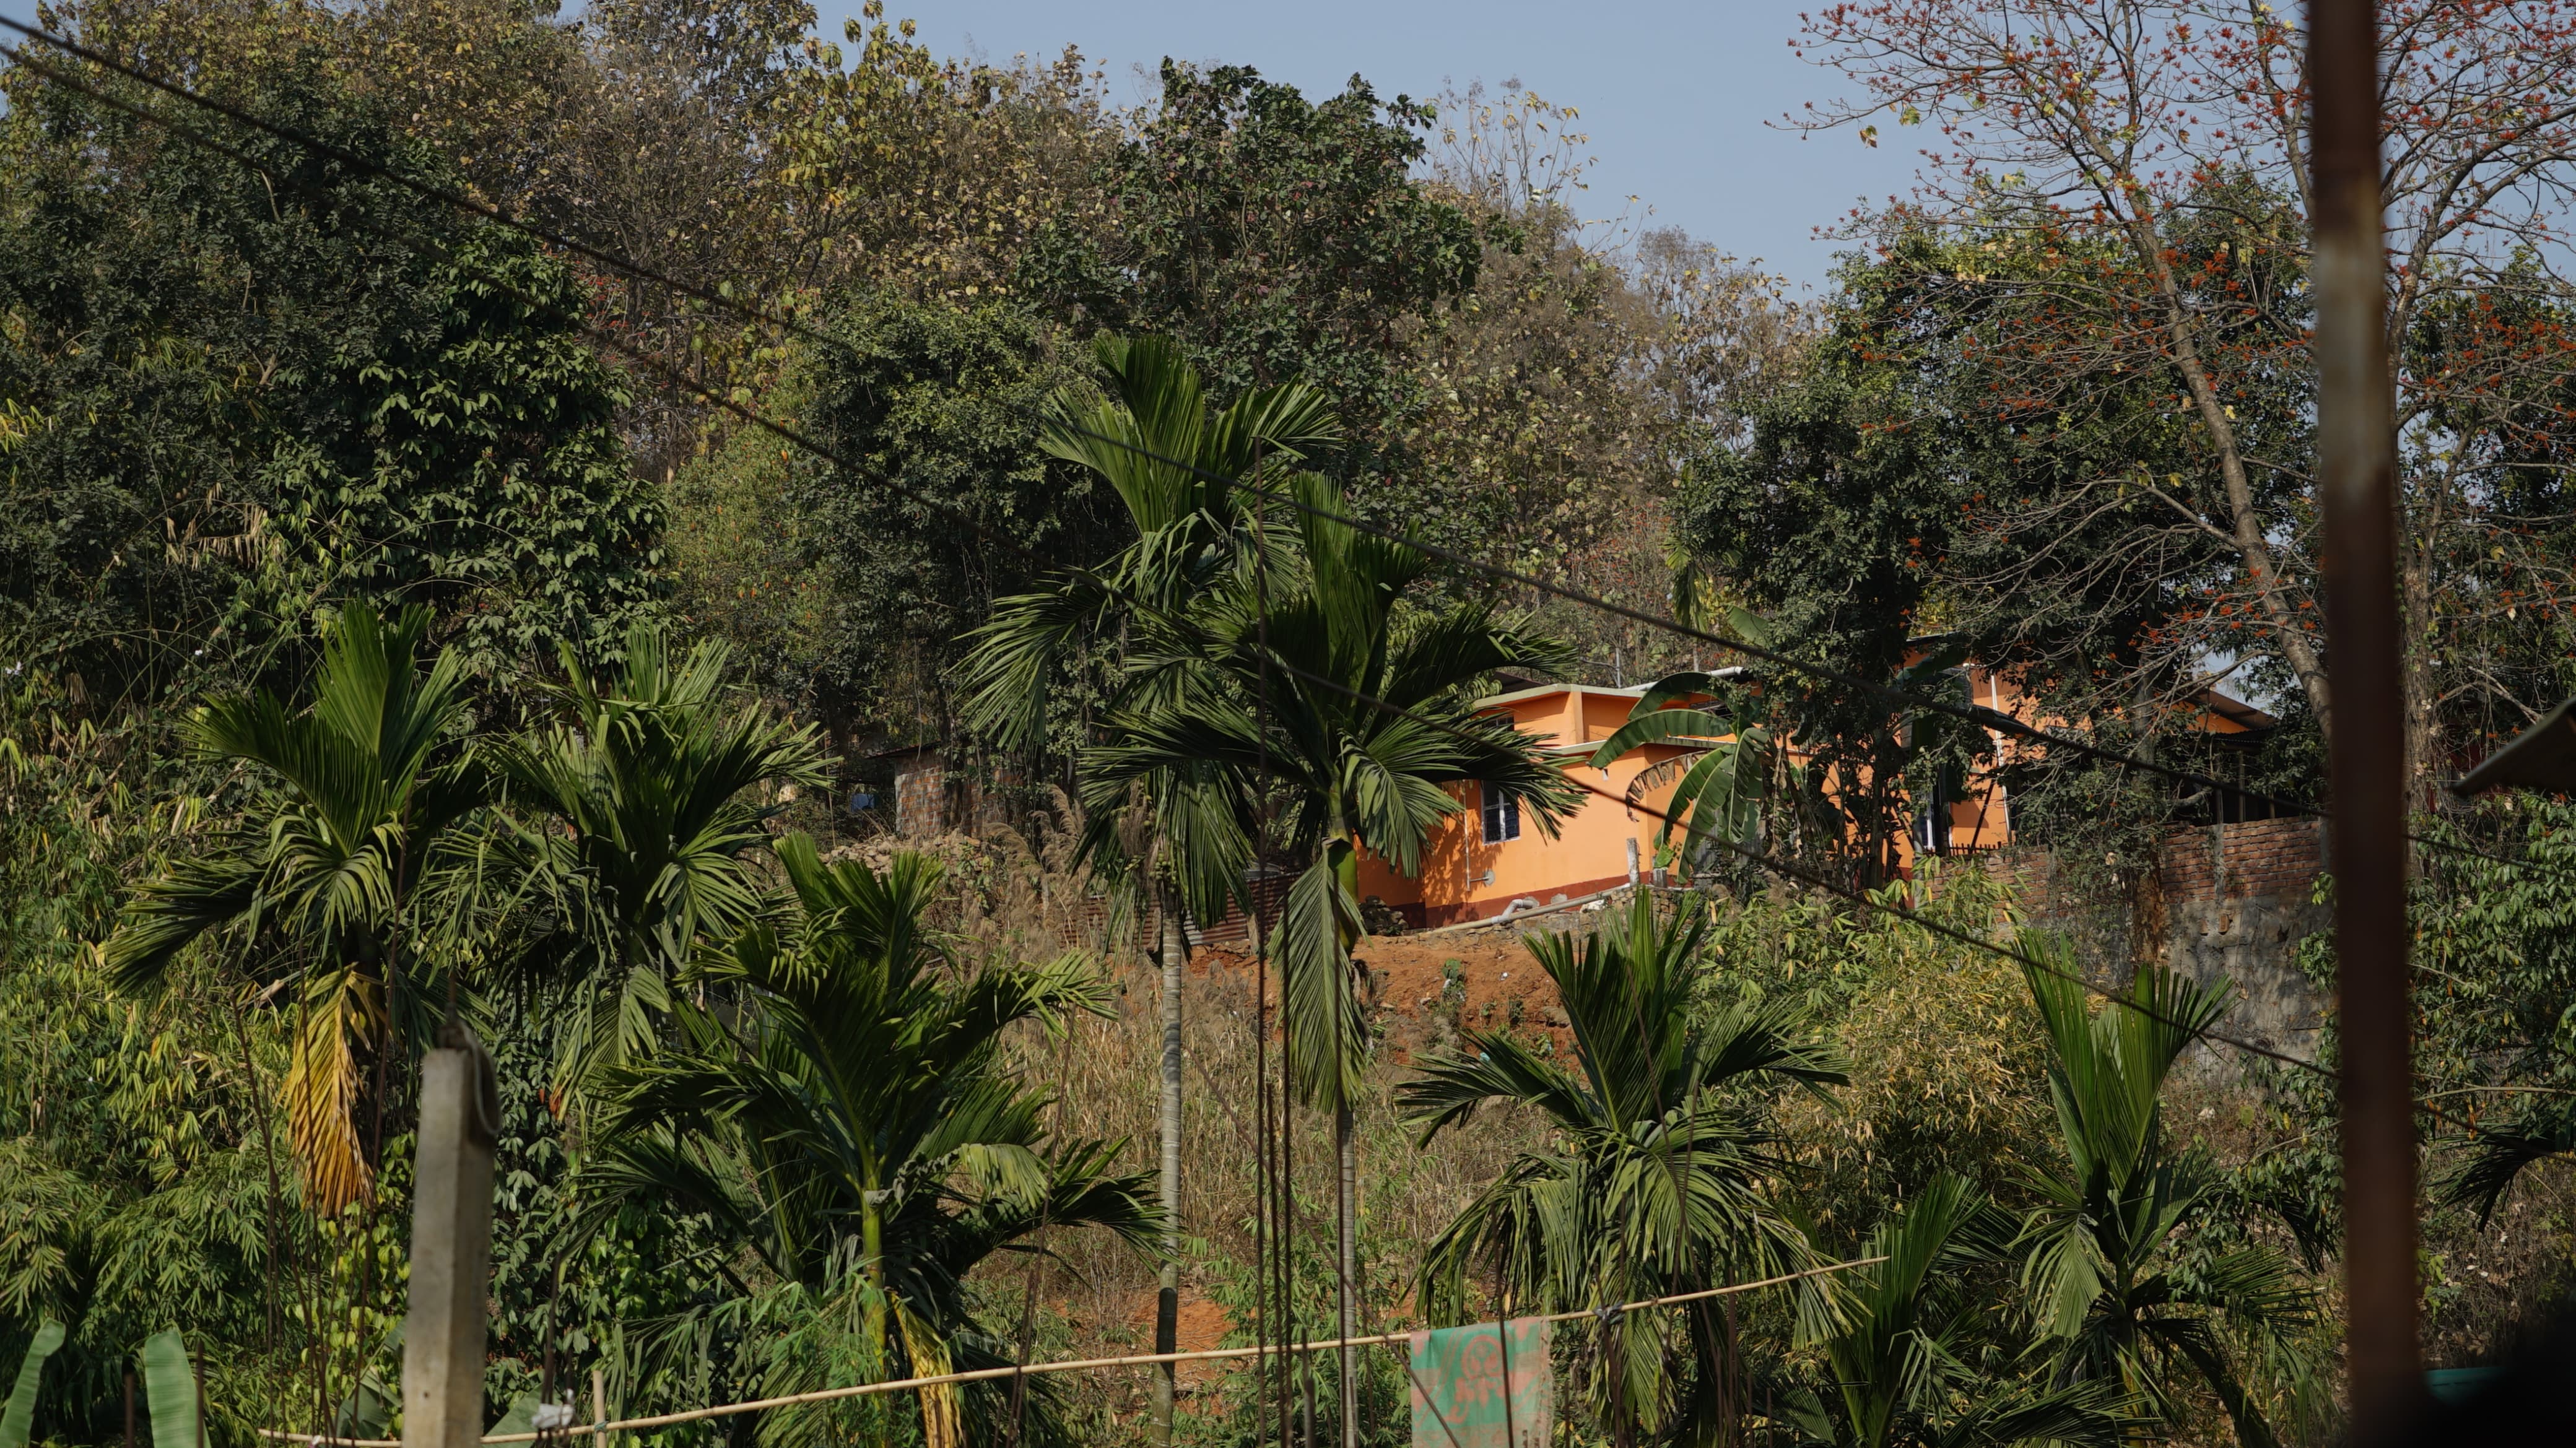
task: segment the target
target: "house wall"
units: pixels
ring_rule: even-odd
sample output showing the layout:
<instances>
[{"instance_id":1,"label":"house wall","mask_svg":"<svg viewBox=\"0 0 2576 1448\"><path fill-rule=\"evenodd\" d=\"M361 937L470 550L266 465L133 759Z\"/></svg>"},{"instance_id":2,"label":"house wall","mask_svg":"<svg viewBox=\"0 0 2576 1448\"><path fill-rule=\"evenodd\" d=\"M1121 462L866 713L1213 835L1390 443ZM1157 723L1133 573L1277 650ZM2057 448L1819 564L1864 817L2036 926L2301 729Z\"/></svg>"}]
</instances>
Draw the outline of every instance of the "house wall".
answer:
<instances>
[{"instance_id":1,"label":"house wall","mask_svg":"<svg viewBox=\"0 0 2576 1448\"><path fill-rule=\"evenodd\" d=\"M2060 932L2074 943L2090 975L2105 988L2126 988L2138 963L2154 961L2205 986L2227 981L2232 1004L2221 1028L2227 1033L2303 1059L2312 1059L2327 1002L2298 966L2300 942L2332 927L2331 907L2314 902L2315 884L2327 865L2321 822L2311 817L2170 828L2160 838L2153 864L2126 890L2061 885L2057 860L2045 852L2015 850L1994 865L2011 884L2031 925ZM2246 1059L2235 1051L2201 1045L2188 1058L2195 1073L2230 1078L2245 1069Z\"/></svg>"},{"instance_id":2,"label":"house wall","mask_svg":"<svg viewBox=\"0 0 2576 1448\"><path fill-rule=\"evenodd\" d=\"M1406 879L1373 853L1362 851L1359 887L1363 899L1373 895L1425 926L1436 926L1501 915L1516 898L1545 904L1626 883L1630 840L1635 840L1641 870L1651 871L1658 819L1626 802L1627 791L1641 773L1684 752L1667 746L1653 746L1598 769L1581 745L1599 743L1626 721L1640 691L1585 688L1507 699L1498 705L1520 727L1567 748L1560 765L1569 775L1613 797L1587 791L1552 840L1543 832L1535 815L1524 811L1520 838L1491 844L1482 841L1481 790L1470 782L1449 787L1462 808L1436 828L1428 841L1418 878ZM1659 809L1669 800L1675 780L1665 780L1638 797L1647 809Z\"/></svg>"},{"instance_id":3,"label":"house wall","mask_svg":"<svg viewBox=\"0 0 2576 1448\"><path fill-rule=\"evenodd\" d=\"M916 838L938 835L950 827L948 771L936 764L900 773L895 778L894 796L896 831L901 837Z\"/></svg>"},{"instance_id":4,"label":"house wall","mask_svg":"<svg viewBox=\"0 0 2576 1448\"><path fill-rule=\"evenodd\" d=\"M1480 789L1468 783L1450 789L1463 808L1434 829L1417 879L1408 879L1363 850L1359 886L1363 898L1374 896L1421 924L1434 926L1501 915L1518 898L1546 905L1627 882L1632 839L1640 869L1651 871L1660 810L1670 801L1675 778L1639 794L1640 809L1624 799L1639 774L1688 751L1657 745L1596 770L1584 746L1598 744L1625 723L1644 690L1562 686L1529 690L1494 701L1493 708L1559 750L1560 766L1573 777L1618 798L1588 794L1552 840L1525 813L1521 838L1489 845L1481 839ZM1952 854L1987 854L2012 846L2007 788L1989 772L1970 777L1966 798L1948 804ZM1975 703L2021 718L2034 717L2030 698L2001 673L1971 667L1967 685ZM2216 707L2190 706L2197 728L2219 734L2243 732L2248 726L2235 714ZM1993 764L2008 763L2027 741L1993 732ZM1917 843L1910 833L1898 843L1898 868L1910 870Z\"/></svg>"}]
</instances>

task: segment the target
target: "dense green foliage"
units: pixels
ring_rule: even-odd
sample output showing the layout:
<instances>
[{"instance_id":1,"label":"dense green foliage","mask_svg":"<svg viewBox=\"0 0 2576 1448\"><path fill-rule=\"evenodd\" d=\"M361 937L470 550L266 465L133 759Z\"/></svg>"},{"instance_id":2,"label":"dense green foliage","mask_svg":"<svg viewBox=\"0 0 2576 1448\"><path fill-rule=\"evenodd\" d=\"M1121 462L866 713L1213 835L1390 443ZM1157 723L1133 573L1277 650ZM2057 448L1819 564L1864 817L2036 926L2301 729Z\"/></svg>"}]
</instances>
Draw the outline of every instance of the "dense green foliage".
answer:
<instances>
[{"instance_id":1,"label":"dense green foliage","mask_svg":"<svg viewBox=\"0 0 2576 1448\"><path fill-rule=\"evenodd\" d=\"M2245 804L2086 764L1634 626L1436 562L1368 519L1874 681L1964 702L1963 669L1998 666L2054 727L2309 799L2323 735L2304 664L2309 377L2295 197L2215 170L2133 242L1996 191L1950 219L1895 212L1812 312L1690 238L1582 221L1573 109L1523 97L1307 96L1243 66L1164 63L1155 95L1120 110L1079 56L1001 67L942 59L870 3L833 47L798 0L608 0L569 20L518 0L149 0L48 11L49 21L352 153L632 256L720 299L628 277L267 134L226 131L241 161L16 65L0 70L0 1373L0 1440L115 1442L127 1371L184 1378L173 1343L203 1352L210 1434L397 1431L418 1053L450 1017L490 1043L503 1079L487 1402L649 1414L831 1385L1138 1349L1165 1333L1329 1337L1702 1290L1830 1263L1844 1276L1561 1325L1564 1441L1676 1448L2331 1440L2338 1193L2332 1083L2211 1050L2234 988L2160 931L2156 848ZM2430 1352L2482 1361L2574 1287L2576 813L2522 799L2445 813L2415 875ZM2450 274L2399 341L2408 382L2415 735L2424 777L2565 688L2565 289L2531 259ZM1462 959L1418 1002L1390 997L1361 870L1418 875L1479 790L1546 829L1580 803L1575 781L1654 744L1679 807L1657 842L1697 893L1548 918L1473 1021ZM639 1432L637 1446L1159 1442L1141 1373L919 1389ZM1407 1441L1401 1357L1361 1350L1173 1377L1177 1442ZM1557 753L1475 701L1530 677L1653 678L1623 729ZM2010 786L2019 859L1942 861L1901 841L1973 774ZM2248 947L2274 996L2331 1000L2333 954L2281 900L2279 939ZM2187 407L2144 295L2161 258L2220 389ZM2278 724L2224 747L2197 732L2212 682L2274 698ZM2251 458L2246 516L2298 577L2269 583L2218 480ZM85 65L84 81L156 112L179 104ZM1260 963L1203 950L1242 911ZM1789 889L1765 854L1870 894ZM1182 1166L1157 1192L1145 1122Z\"/></svg>"},{"instance_id":2,"label":"dense green foliage","mask_svg":"<svg viewBox=\"0 0 2576 1448\"><path fill-rule=\"evenodd\" d=\"M1034 445L1045 400L1080 377L1069 363L1052 358L1041 326L1019 304L997 301L962 306L870 292L853 295L834 321L833 344L812 350L805 417L816 438L844 463L799 462L788 469L808 559L833 582L833 610L802 644L815 652L811 689L818 711L836 723L938 729L951 704L946 680L963 652L956 640L1005 597L1034 583L1047 563L1097 560L1113 547L1112 515L1087 475L1051 459ZM901 712L888 701L909 693L926 704Z\"/></svg>"},{"instance_id":3,"label":"dense green foliage","mask_svg":"<svg viewBox=\"0 0 2576 1448\"><path fill-rule=\"evenodd\" d=\"M1335 475L1402 489L1401 455L1393 450L1419 385L1403 365L1404 328L1473 286L1480 240L1466 211L1410 182L1433 112L1403 95L1384 105L1358 75L1341 95L1316 103L1244 66L1200 72L1166 61L1161 102L1136 141L1120 150L1108 171L1112 229L1067 241L1062 260L1039 254L1079 279L1063 298L1114 329L1168 331L1184 342L1220 400L1295 379L1318 389L1342 411L1347 444Z\"/></svg>"},{"instance_id":4,"label":"dense green foliage","mask_svg":"<svg viewBox=\"0 0 2576 1448\"><path fill-rule=\"evenodd\" d=\"M237 670L259 673L282 647L309 642L312 609L345 597L389 598L435 606L480 673L531 658L569 630L589 642L613 641L655 595L657 501L629 472L615 423L626 389L574 330L589 300L573 274L523 239L429 210L389 183L348 176L295 144L246 142L259 170L217 157L101 105L14 73L0 144L11 181L0 241L0 390L10 410L0 437L0 624L15 659L66 675L113 706L183 696ZM445 170L305 55L272 59L226 78L236 98L376 162L439 181Z\"/></svg>"}]
</instances>

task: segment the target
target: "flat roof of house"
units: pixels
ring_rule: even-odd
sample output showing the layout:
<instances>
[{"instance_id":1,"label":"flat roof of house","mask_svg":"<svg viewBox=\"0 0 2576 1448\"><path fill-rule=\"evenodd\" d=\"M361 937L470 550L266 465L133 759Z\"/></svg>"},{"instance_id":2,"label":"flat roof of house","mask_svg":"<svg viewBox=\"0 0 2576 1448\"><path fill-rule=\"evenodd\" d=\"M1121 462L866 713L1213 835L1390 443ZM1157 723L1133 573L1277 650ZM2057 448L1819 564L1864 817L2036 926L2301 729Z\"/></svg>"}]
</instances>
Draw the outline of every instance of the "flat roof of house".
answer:
<instances>
[{"instance_id":1,"label":"flat roof of house","mask_svg":"<svg viewBox=\"0 0 2576 1448\"><path fill-rule=\"evenodd\" d=\"M1478 709L1496 707L1523 700L1554 694L1576 693L1630 699L1643 698L1649 685L1617 687L1564 683L1560 682L1535 685L1480 699L1473 706ZM1731 678L1745 674L1749 670L1739 665L1703 671L1715 678Z\"/></svg>"},{"instance_id":2,"label":"flat roof of house","mask_svg":"<svg viewBox=\"0 0 2576 1448\"><path fill-rule=\"evenodd\" d=\"M1576 693L1635 699L1643 696L1646 690L1644 685L1619 688L1553 682L1512 691L1478 700L1474 707L1480 709L1495 707L1532 698L1555 694Z\"/></svg>"}]
</instances>

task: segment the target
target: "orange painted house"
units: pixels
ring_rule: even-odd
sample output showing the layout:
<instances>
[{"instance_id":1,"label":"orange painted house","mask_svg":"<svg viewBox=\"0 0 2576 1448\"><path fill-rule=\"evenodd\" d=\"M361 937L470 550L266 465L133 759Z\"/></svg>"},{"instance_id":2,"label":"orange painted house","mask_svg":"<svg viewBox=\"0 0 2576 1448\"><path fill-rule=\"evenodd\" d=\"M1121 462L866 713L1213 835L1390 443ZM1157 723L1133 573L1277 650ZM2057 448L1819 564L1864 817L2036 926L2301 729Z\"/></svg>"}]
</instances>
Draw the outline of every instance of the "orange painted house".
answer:
<instances>
[{"instance_id":1,"label":"orange painted house","mask_svg":"<svg viewBox=\"0 0 2576 1448\"><path fill-rule=\"evenodd\" d=\"M1363 849L1357 886L1363 899L1374 896L1424 928L1491 918L1511 911L1563 903L1651 876L1661 811L1679 775L1628 799L1630 787L1645 771L1691 751L1672 744L1649 745L1599 769L1590 762L1598 744L1623 725L1646 689L1549 683L1481 700L1479 708L1508 715L1517 727L1549 739L1546 749L1588 790L1553 839L1501 799L1488 800L1473 782L1449 787L1463 807L1432 831L1418 879L1408 879ZM2012 843L2007 787L1991 768L1970 781L1966 798L1947 805L1948 851L1975 854ZM2194 701L2196 728L2221 735L2257 731L2277 722L2260 710L2206 689ZM1970 665L1965 671L1976 704L2026 719L2026 699L1999 672ZM1997 732L1997 760L2009 763L2017 741ZM1919 832L1912 848L1929 847Z\"/></svg>"}]
</instances>

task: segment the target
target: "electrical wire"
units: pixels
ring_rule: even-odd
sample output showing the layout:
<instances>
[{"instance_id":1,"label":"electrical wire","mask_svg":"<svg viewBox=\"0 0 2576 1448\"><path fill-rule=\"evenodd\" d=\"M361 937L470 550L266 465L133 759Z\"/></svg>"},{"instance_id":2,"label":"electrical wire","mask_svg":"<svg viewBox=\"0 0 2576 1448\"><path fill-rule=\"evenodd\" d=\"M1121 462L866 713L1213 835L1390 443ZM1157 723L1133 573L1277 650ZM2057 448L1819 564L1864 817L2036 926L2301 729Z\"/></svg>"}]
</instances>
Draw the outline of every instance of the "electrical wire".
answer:
<instances>
[{"instance_id":1,"label":"electrical wire","mask_svg":"<svg viewBox=\"0 0 2576 1448\"><path fill-rule=\"evenodd\" d=\"M1059 418L1070 431L1226 486L1274 496L1289 507L1338 522L1472 573L1757 660L1808 678L2058 749L2101 763L2140 771L2256 803L2282 816L2328 820L2331 811L2083 740L2069 731L2053 731L1996 709L1932 697L1623 604L1304 502L1270 485L1230 478ZM521 218L456 190L420 180L331 143L178 85L63 36L1 16L3 26L269 136L313 149L341 164L566 250L625 274L823 345L848 350L849 343L811 325L744 301L725 286L710 290ZM808 448L812 444L632 347L610 343L639 362L663 368L703 400ZM2575 878L2576 873L2411 831L2402 837L2427 849ZM0 46L1 52L50 80L67 84L143 119L180 129L178 124L118 101L27 60L22 52ZM906 489L892 487L910 500L956 514ZM608 336L583 321L580 326L605 342Z\"/></svg>"},{"instance_id":2,"label":"electrical wire","mask_svg":"<svg viewBox=\"0 0 2576 1448\"><path fill-rule=\"evenodd\" d=\"M1758 868L1940 936L2077 985L2084 990L2162 1024L2192 1031L2195 1037L2339 1082L2339 1071L2252 1041L2193 1026L2111 989L1997 942L1838 884L1828 876L1715 836L1701 834L1664 811L1570 775L1570 781L1587 793L1616 802L1683 831L1688 839L1704 839L1727 847ZM1435 719L1278 659L1274 661L1282 670L1338 692L1354 701L1432 728L1472 738L1461 726ZM2415 1110L2472 1138L2481 1134L2475 1124L2461 1121L2416 1098ZM2576 1156L2573 1150L2551 1153L2558 1156Z\"/></svg>"},{"instance_id":3,"label":"electrical wire","mask_svg":"<svg viewBox=\"0 0 2576 1448\"><path fill-rule=\"evenodd\" d=\"M2101 763L2119 766L2254 801L2287 815L2325 820L2331 813L2312 805L2286 801L2199 773L2107 749L2062 732L2052 732L1999 711L1925 696L1747 641L1716 634L1470 556L1351 517L1310 506L1282 490L1219 475L1121 439L1105 437L1074 425L1072 430L1228 487L1242 487L1257 497L1275 497L1292 508L1337 522L1467 571L1767 663L1814 680L2031 741ZM150 86L162 92L446 204L539 239L636 278L651 281L710 304L760 318L801 336L847 346L802 323L771 315L724 294L673 279L577 240L530 224L448 188L435 187L321 141L162 80L51 33L0 16L1 25ZM1979 936L1874 899L1802 867L1746 851L1731 841L1720 842L1764 870L1877 912L1889 914L1928 931L2074 983L2081 988L2170 1025L2183 1025L2107 988ZM851 464L811 438L721 394L578 316L501 282L524 303L559 318L653 373L662 380L812 453L847 468ZM32 59L14 47L0 46L0 53L51 83L84 94L148 124L156 125L265 174L278 176L268 165L202 131L109 94ZM2479 858L2510 867L2564 875L2569 872L2408 831L2406 840L2440 852ZM2338 1074L2327 1067L2239 1038L2202 1030L2200 1038L2335 1080ZM965 521L981 537L992 539L992 530L943 502L897 486L893 490L917 503ZM945 1381L1020 1375L1056 1365L1036 1365L949 1376ZM638 1421L630 1426L649 1426L744 1410L747 1406ZM2417 1107L2435 1120L2477 1134L2419 1100ZM1280 661L1283 668L1331 688L1345 687ZM1230 1354L1222 1351L1125 1361L1171 1361ZM1355 694L1363 702L1404 713L1397 705ZM320 191L294 178L278 177L301 191ZM260 1430L266 1437L325 1439ZM1305 1344L1305 1352L1340 1344ZM1577 779L1589 793L1608 793ZM453 252L430 242L431 248L453 258ZM1028 550L1006 542L1012 551L1028 556ZM360 1440L329 1440L357 1447ZM395 238L419 244L422 238Z\"/></svg>"},{"instance_id":4,"label":"electrical wire","mask_svg":"<svg viewBox=\"0 0 2576 1448\"><path fill-rule=\"evenodd\" d=\"M1691 828L1687 822L1640 800L1604 788L1569 772L1566 778L1585 793L1617 803L1672 828L1680 828L1687 839L1704 840L1727 847L1759 869L2040 972L2075 983L2086 990L2164 1024L2188 1029L2188 1023L2160 1014L2135 999L1997 942L1840 884L1823 873ZM1282 660L1274 661L1281 670L1338 693L1358 703L1465 740L1484 743L1463 726L1431 717ZM2334 1070L2258 1043L2205 1030L2198 1033L2203 1038L2335 1080Z\"/></svg>"},{"instance_id":5,"label":"electrical wire","mask_svg":"<svg viewBox=\"0 0 2576 1448\"><path fill-rule=\"evenodd\" d=\"M1098 443L1108 443L1160 464L1188 470L1193 477L1273 498L1303 513L1326 515L1361 531L1496 582L1506 582L1636 624L1738 654L1856 693L1866 693L1907 709L1923 709L1987 729L2070 751L2101 764L2132 768L2173 781L2230 793L2278 813L2329 820L2329 812L2305 801L2292 801L2190 770L2093 744L2068 732L2054 732L1995 709L1915 693L1844 670L1730 636L1684 624L1680 620L1612 600L1481 559L1360 519L1329 512L1260 482L1234 479L1167 456L1123 438L1110 438L1066 420L1058 420L1071 431ZM73 40L0 15L0 25L114 72L196 107L293 144L299 144L350 168L386 180L421 196L478 216L586 258L615 271L725 310L821 345L848 350L851 344L828 331L747 301L726 286L713 289L674 276L552 229L533 223L458 191L417 178L289 126L280 124L184 87ZM696 383L689 387L713 404L750 420L750 412ZM2409 840L2439 850L2458 850L2462 853L2479 853L2466 846L2409 834ZM2500 855L2482 855L2500 863L2523 863ZM30 67L51 80L59 80L59 73ZM781 429L781 435L804 446L810 445ZM22 64L28 64L22 53L8 52Z\"/></svg>"},{"instance_id":6,"label":"electrical wire","mask_svg":"<svg viewBox=\"0 0 2576 1448\"><path fill-rule=\"evenodd\" d=\"M1017 1376L1335 1351L1348 1347L1383 1346L1409 1340L1411 1332L1393 1332L1284 1346L1223 1348L1053 1362L970 1370L923 1377L860 1384L579 1427L575 1433L611 1433L654 1429L747 1412L955 1384L1001 1380ZM1528 1319L1553 1323L1594 1316L1605 1310L1626 1313L1732 1296L1887 1262L1883 1255L1831 1263L1755 1281L1637 1301L1582 1308ZM261 1428L254 1430L261 1438L322 1448L403 1448L402 1440L355 1438ZM484 1436L482 1444L529 1443L543 1436L532 1432Z\"/></svg>"},{"instance_id":7,"label":"electrical wire","mask_svg":"<svg viewBox=\"0 0 2576 1448\"><path fill-rule=\"evenodd\" d=\"M1087 436L1117 445L1164 465L1181 468L1206 481L1242 489L1257 498L1270 499L1496 579L1517 583L1614 615L1674 632L1914 708L1950 715L1975 724L2064 747L2102 762L2134 767L2172 779L2230 791L2315 818L2330 818L2323 810L2287 804L2196 773L2129 756L2046 731L1998 711L1921 696L1743 641L1707 632L1500 567L1300 501L1285 491L1215 473L1123 440L1078 429ZM819 441L713 389L581 316L495 277L492 283L533 309L555 317L654 374L664 385L683 390L817 457L848 469L857 465ZM19 48L0 45L0 54L48 81L163 129L317 198L331 199L327 189L278 172L267 163L199 129L112 94L32 58ZM2183 1024L2156 1015L2134 1001L1993 942L1848 890L1823 876L1768 857L1752 857L1759 867L1873 910L1893 914L1920 927L2069 980L2099 995L2173 1025ZM234 118L293 143L308 144L336 158L349 154L288 128L271 125L49 33L0 16L0 23L191 103ZM908 500L959 521L986 541L995 542L1039 568L1046 564L1031 551L950 504L889 481L887 488ZM2514 867L2564 875L2569 872L2412 834L2406 838L2431 848L2470 855ZM2333 1078L2331 1069L2249 1042L2205 1032L2206 1039ZM456 253L428 239L398 235L361 217L357 224L389 239L423 246L452 261ZM441 191L355 156L348 163L430 195ZM544 240L548 234L465 198L467 209ZM1358 701L1403 712L1399 706L1355 694ZM638 276L657 275L627 264L611 262ZM1576 780L1587 792L1608 795L1587 782ZM1312 681L1343 689L1337 682L1306 675ZM2437 1120L2457 1125L2438 1113L2423 1108ZM1305 673L1280 660L1283 670ZM589 256L592 249L565 242ZM738 306L728 299L716 298L722 305Z\"/></svg>"},{"instance_id":8,"label":"electrical wire","mask_svg":"<svg viewBox=\"0 0 2576 1448\"><path fill-rule=\"evenodd\" d=\"M521 290L503 280L494 282L529 306L544 311L580 329L595 340L645 366L670 386L682 388L799 448L836 465L850 468L853 464L826 445L746 405L722 395L619 338L567 310ZM1798 868L1777 860L1757 860L1759 866L1874 910L1887 912L1939 934L1950 936L1961 942L1999 953L2021 963L2072 980L2090 990L2137 1009L2146 1009L2076 975L2048 966L1998 944L1892 906L1883 905L1861 892L1850 891L1819 874L1807 871L1802 879ZM63 85L150 123L157 124L243 164L273 176L278 174L254 157L189 126L99 90L29 57L15 48L0 45L0 55L5 55L52 83ZM1039 561L1033 553L1012 540L1000 537L963 511L892 482L889 487L904 497L955 518L989 541L996 541L1034 564ZM2256 1054L2331 1076L2331 1071L2293 1056L2251 1043L2213 1035L2210 1039ZM1176 460L1156 458L1172 466L1187 468L1214 480L1245 488L1259 499L1274 496L1288 502L1286 494L1267 494L1237 480L1225 479ZM1356 701L1407 714L1400 706L1362 695L1353 695ZM1307 674L1282 660L1279 667L1335 688L1344 688L1338 683ZM1575 783L1589 792L1626 801L1624 796L1614 796L1578 778ZM304 190L319 190L296 179L279 176L280 180ZM1124 601L1151 610L1149 603L1130 597ZM1669 816L1647 809L1653 816L1674 824ZM1899 691L1880 689L1904 699L1914 698ZM4 22L13 27L25 30L14 21ZM1418 722L1434 723L1416 716Z\"/></svg>"}]
</instances>

